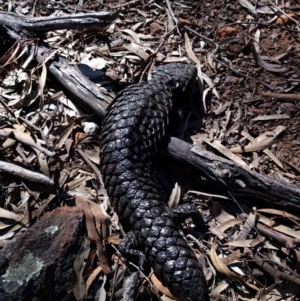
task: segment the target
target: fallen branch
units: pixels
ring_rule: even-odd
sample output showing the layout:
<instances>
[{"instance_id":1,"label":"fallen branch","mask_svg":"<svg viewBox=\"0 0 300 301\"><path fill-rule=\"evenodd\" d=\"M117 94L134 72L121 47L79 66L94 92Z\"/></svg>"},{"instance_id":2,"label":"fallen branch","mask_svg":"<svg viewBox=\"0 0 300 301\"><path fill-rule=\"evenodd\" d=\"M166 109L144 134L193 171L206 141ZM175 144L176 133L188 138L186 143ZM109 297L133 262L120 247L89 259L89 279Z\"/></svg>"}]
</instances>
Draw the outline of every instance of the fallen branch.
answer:
<instances>
[{"instance_id":1,"label":"fallen branch","mask_svg":"<svg viewBox=\"0 0 300 301\"><path fill-rule=\"evenodd\" d=\"M187 165L189 168L203 176L210 182L214 184L217 188L227 192L235 198L240 199L249 203L253 206L262 206L262 201L272 207L280 207L283 209L293 208L300 212L300 189L298 186L264 175L257 173L253 171L244 169L232 161L225 159L205 150L199 148L176 138L170 138L168 145L164 148L163 153Z\"/></svg>"},{"instance_id":2,"label":"fallen branch","mask_svg":"<svg viewBox=\"0 0 300 301\"><path fill-rule=\"evenodd\" d=\"M38 17L34 18L27 16L19 15L14 13L0 12L0 27L6 27L6 30L13 31L18 35L27 36L33 33L41 33L49 31L64 29L76 29L81 30L82 28L87 29L92 29L103 28L107 25L107 21L111 21L115 19L118 15L118 13L107 12L83 13L69 15L65 15L44 17Z\"/></svg>"},{"instance_id":3,"label":"fallen branch","mask_svg":"<svg viewBox=\"0 0 300 301\"><path fill-rule=\"evenodd\" d=\"M106 109L113 98L105 89L101 89L97 87L97 86L81 73L77 66L71 65L68 61L64 59L59 57L55 57L55 60L49 60L46 65L51 75L56 79L63 89L74 102L82 109L90 113L94 114L102 119L105 115ZM49 53L49 49L44 46L39 45L37 52L36 58L38 62L42 63L46 58L45 54Z\"/></svg>"}]
</instances>

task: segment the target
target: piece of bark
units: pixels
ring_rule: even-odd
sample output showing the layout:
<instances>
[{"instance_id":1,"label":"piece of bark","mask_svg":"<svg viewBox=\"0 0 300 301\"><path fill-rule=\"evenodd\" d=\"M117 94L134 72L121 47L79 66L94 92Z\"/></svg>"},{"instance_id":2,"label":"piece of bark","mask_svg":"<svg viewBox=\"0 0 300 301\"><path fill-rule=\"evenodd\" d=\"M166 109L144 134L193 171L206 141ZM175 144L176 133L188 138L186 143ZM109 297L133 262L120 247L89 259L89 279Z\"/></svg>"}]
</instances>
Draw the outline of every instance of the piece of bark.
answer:
<instances>
[{"instance_id":1,"label":"piece of bark","mask_svg":"<svg viewBox=\"0 0 300 301\"><path fill-rule=\"evenodd\" d=\"M56 300L62 300L67 294L67 290L72 284L75 278L75 274L73 266L76 255L80 248L84 235L83 227L84 223L84 217L83 212L76 207L61 207L46 214L36 223L4 248L0 253L0 292L1 300L11 301L24 300L49 301Z\"/></svg>"}]
</instances>

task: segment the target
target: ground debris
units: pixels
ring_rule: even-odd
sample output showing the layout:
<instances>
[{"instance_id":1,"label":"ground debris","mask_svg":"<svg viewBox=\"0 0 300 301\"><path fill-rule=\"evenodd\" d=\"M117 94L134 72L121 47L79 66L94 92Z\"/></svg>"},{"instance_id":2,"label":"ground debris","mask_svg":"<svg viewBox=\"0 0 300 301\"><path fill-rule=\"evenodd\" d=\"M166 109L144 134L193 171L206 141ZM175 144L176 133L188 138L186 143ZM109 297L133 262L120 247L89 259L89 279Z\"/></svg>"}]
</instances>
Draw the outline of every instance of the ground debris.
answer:
<instances>
[{"instance_id":1,"label":"ground debris","mask_svg":"<svg viewBox=\"0 0 300 301\"><path fill-rule=\"evenodd\" d=\"M3 3L0 9L1 17L7 11L33 17L50 16L54 19L63 15L70 17L76 10L78 22L84 22L84 13L93 18L98 13L105 11L97 26L58 28L36 33L29 31L14 44L1 36L3 46L0 50L0 135L1 165L0 183L0 263L1 267L0 286L11 301L17 293L22 296L21 285L31 284L38 289L42 282L48 283L45 277L51 268L44 263L58 253L54 265L59 271L61 260L70 268L72 259L76 267L60 274L64 287L52 285L54 297L50 291L41 291L40 300L62 300L68 286L67 300L122 300L125 265L117 250L123 230L119 228L118 219L110 206L98 168L100 151L98 138L101 116L118 91L132 83L150 78L151 71L156 65L173 62L188 62L196 65L199 78L195 105L183 104L184 120L178 131L181 139L194 142L195 146L226 157L245 169L275 178L284 183L300 184L300 86L299 4L294 0L276 5L265 1L204 1L201 5L196 1L166 1L126 0L53 2L40 1L12 1ZM190 174L181 166L161 178L173 179L174 173L178 178L176 185L176 204L185 191L185 201L193 202L207 218L207 232L202 238L191 222L185 223L186 236L205 269L212 300L295 300L300 293L299 212L262 205L253 209L251 201L245 204L243 194L239 196L219 190L200 176ZM131 285L138 287L136 300L158 300L158 291L172 297L152 274L142 275L142 281ZM59 240L55 226L46 226L48 221L58 220L65 226L59 228L70 240L59 246L50 254L56 244L40 246L45 255L33 251L35 241L40 244L47 235ZM102 101L96 111L78 105L78 95L84 99L83 86L93 94L92 103ZM40 43L36 37L49 48L43 48L44 61L39 63L34 58ZM84 210L87 240L82 238L82 214L72 205ZM54 57L59 57L54 69L47 67ZM27 264L25 273L20 267L19 262ZM76 275L76 281L70 284L71 274ZM84 74L84 81L78 81L78 74ZM246 185L237 178L236 183L242 187ZM67 94L73 86L75 93ZM226 177L227 169L219 177ZM71 255L68 250L75 245Z\"/></svg>"}]
</instances>

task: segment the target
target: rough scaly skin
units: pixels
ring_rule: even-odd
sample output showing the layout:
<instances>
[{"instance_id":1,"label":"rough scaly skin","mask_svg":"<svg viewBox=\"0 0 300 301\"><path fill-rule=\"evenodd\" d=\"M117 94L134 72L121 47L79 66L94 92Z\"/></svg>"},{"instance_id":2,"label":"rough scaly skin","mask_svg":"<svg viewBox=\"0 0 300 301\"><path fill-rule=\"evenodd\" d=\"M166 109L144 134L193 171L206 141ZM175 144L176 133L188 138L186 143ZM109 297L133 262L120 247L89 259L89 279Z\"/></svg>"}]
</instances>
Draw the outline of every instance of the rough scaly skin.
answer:
<instances>
[{"instance_id":1,"label":"rough scaly skin","mask_svg":"<svg viewBox=\"0 0 300 301\"><path fill-rule=\"evenodd\" d=\"M194 66L183 64L170 64L156 68L150 81L131 85L118 94L110 106L103 123L100 144L100 161L101 171L106 189L122 225L128 233L119 246L121 253L128 258L139 258L139 263L141 267L146 259L153 268L156 275L178 300L193 301L204 301L209 300L206 281L196 256L179 232L179 224L183 219L193 215L197 217L198 213L194 207L189 205L183 205L171 210L163 201L161 188L152 169L152 161L157 149L159 141L164 137L173 100L186 100L193 88L196 76L196 70Z\"/></svg>"}]
</instances>

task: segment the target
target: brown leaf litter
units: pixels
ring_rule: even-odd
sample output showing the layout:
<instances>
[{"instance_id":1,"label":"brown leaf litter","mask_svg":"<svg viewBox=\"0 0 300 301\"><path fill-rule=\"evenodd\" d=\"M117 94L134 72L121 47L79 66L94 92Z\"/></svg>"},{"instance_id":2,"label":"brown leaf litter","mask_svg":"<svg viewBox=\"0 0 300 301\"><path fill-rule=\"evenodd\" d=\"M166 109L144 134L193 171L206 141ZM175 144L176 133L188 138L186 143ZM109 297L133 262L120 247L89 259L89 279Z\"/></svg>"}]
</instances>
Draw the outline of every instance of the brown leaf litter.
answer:
<instances>
[{"instance_id":1,"label":"brown leaf litter","mask_svg":"<svg viewBox=\"0 0 300 301\"><path fill-rule=\"evenodd\" d=\"M70 14L75 12L98 11L115 7L120 10L118 18L102 31L85 30L81 31L69 30L50 31L42 37L54 50L48 59L58 54L74 64L90 62L92 72L85 71L110 100L124 86L146 78L158 63L184 61L195 64L198 72L199 107L193 106L185 119L181 137L193 141L199 146L227 157L245 168L300 185L300 118L299 101L300 47L298 39L299 31L299 6L296 1L284 2L277 5L263 1L218 1L201 3L189 1L130 1L112 0L101 3L87 1L80 5L72 1L68 3L40 1L34 3L13 1L13 10L22 14L41 16L64 12ZM34 55L27 56L25 49L35 40L28 40L22 47L16 42L1 59L0 116L1 162L0 248L5 245L22 231L38 220L44 213L62 205L76 206L84 210L87 238L75 262L77 279L68 300L95 299L119 300L122 295L122 283L124 276L124 262L116 251L122 232L108 200L98 168L99 160L99 128L92 116L86 115L48 74L46 64L39 65L34 60ZM184 231L189 233L187 238L203 266L213 300L294 300L300 293L299 213L271 208L254 208L228 195L220 195L215 191L211 191L203 179L191 175L186 200L195 204L204 215L210 216L205 236L199 239L198 232L190 222L185 223ZM138 286L137 301L147 297L157 301L154 289L172 297L152 274L145 276ZM177 186L170 201L176 205L182 192ZM14 169L21 177L11 176ZM8 10L7 3L0 10ZM149 278L155 287L149 284Z\"/></svg>"}]
</instances>

